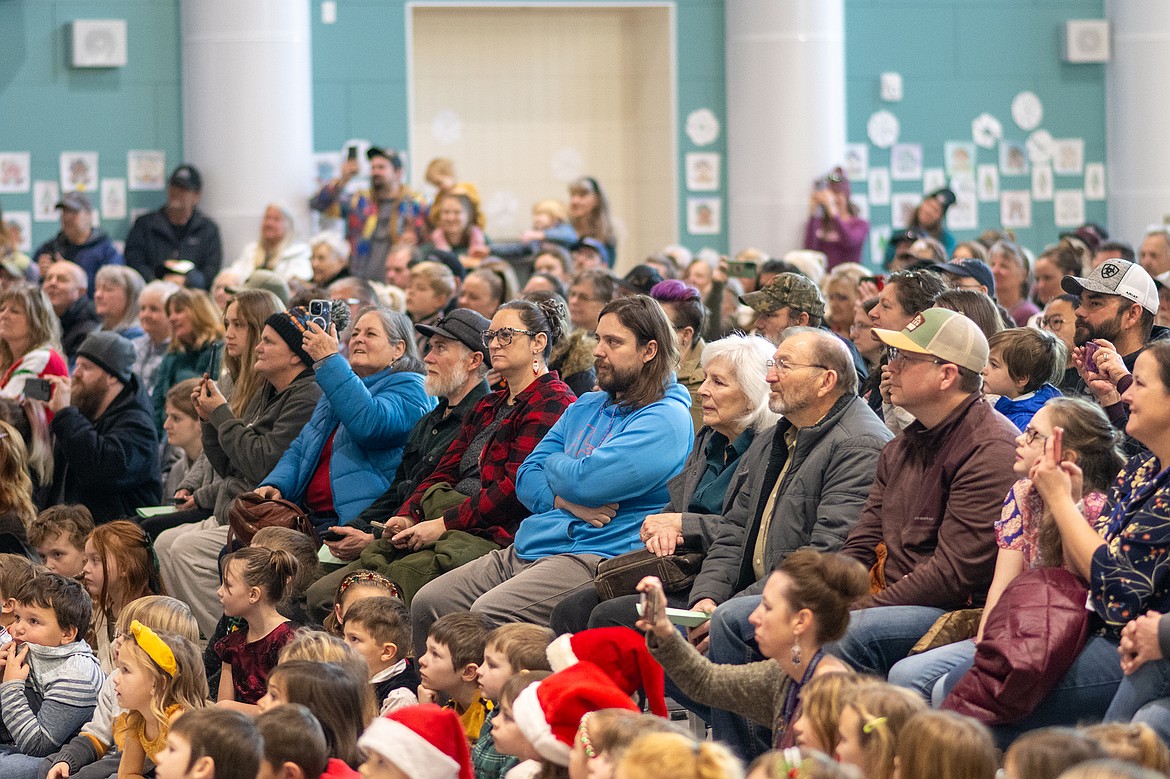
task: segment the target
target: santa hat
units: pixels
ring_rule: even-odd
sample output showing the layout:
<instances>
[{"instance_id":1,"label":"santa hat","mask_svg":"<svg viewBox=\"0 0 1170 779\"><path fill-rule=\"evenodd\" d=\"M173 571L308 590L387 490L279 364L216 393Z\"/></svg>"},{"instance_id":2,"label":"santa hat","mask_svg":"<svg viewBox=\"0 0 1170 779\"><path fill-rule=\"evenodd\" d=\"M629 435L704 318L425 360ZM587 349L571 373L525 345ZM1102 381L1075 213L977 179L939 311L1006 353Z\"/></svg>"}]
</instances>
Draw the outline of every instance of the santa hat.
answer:
<instances>
[{"instance_id":1,"label":"santa hat","mask_svg":"<svg viewBox=\"0 0 1170 779\"><path fill-rule=\"evenodd\" d=\"M568 766L570 751L582 717L587 713L603 709L617 708L637 712L637 706L600 668L589 662L580 662L528 686L517 696L512 707L512 717L521 732L541 757L562 766Z\"/></svg>"},{"instance_id":2,"label":"santa hat","mask_svg":"<svg viewBox=\"0 0 1170 779\"><path fill-rule=\"evenodd\" d=\"M665 682L663 669L648 651L644 637L639 633L627 627L607 627L587 630L573 634L563 634L551 643L546 651L552 670L559 671L583 660L592 662L608 674L615 684L631 696L640 690L644 691L651 712L661 717L669 717L665 702Z\"/></svg>"},{"instance_id":3,"label":"santa hat","mask_svg":"<svg viewBox=\"0 0 1170 779\"><path fill-rule=\"evenodd\" d=\"M412 779L475 779L466 736L459 718L454 711L431 704L421 704L402 708L374 720L365 730L358 743L361 748L377 752Z\"/></svg>"}]
</instances>

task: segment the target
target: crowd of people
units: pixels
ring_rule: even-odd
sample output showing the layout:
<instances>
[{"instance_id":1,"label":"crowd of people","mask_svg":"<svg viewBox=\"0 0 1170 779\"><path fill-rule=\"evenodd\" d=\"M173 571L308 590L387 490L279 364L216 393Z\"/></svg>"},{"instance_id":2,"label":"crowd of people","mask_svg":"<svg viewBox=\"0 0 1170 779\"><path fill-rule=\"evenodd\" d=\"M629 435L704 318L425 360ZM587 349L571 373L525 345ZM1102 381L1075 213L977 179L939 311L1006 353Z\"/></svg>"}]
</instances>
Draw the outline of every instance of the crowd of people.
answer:
<instances>
[{"instance_id":1,"label":"crowd of people","mask_svg":"<svg viewBox=\"0 0 1170 779\"><path fill-rule=\"evenodd\" d=\"M474 184L460 181L450 160L433 160L425 173L439 194L429 202L406 186L398 153L372 147L368 187L353 156L310 203L339 228L299 242L289 209L269 203L257 238L227 263L215 223L197 208L204 181L191 164L172 172L165 206L136 220L122 251L96 227L84 192L61 198L61 233L27 257L0 243L0 775L36 779L156 776L160 779L611 777L953 779L1155 776L1170 766L1170 468L1170 233L1152 229L1137 249L1089 223L1034 253L1000 230L957 244L944 225L951 191L929 193L876 269L858 264L867 231L840 168L816 184L803 246L777 259L750 248L730 258L669 245L618 276L618 240L601 183L587 176L572 183L566 200L536 203L531 229L507 243L490 238Z\"/></svg>"}]
</instances>

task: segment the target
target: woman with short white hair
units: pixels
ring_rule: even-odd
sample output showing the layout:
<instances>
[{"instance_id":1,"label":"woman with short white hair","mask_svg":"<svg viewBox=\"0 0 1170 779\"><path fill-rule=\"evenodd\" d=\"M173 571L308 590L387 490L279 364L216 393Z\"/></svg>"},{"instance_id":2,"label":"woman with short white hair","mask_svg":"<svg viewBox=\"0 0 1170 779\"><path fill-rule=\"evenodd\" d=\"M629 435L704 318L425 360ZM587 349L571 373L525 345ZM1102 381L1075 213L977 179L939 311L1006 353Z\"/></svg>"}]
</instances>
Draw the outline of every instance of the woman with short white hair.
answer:
<instances>
[{"instance_id":1,"label":"woman with short white hair","mask_svg":"<svg viewBox=\"0 0 1170 779\"><path fill-rule=\"evenodd\" d=\"M304 242L296 240L292 213L286 208L277 203L270 203L266 206L262 219L258 239L247 244L237 259L228 267L239 275L240 281L245 281L256 270L263 269L272 271L286 281L295 278L307 281L313 276L310 261L310 246Z\"/></svg>"}]
</instances>

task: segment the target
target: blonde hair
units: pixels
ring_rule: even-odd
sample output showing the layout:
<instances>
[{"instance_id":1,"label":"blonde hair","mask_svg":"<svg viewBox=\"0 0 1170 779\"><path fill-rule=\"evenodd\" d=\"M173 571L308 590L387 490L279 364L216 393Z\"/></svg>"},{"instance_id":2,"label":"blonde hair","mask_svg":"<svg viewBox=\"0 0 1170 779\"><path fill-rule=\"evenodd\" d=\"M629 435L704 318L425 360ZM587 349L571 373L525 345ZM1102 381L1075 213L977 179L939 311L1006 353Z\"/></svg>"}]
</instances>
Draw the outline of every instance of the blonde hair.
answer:
<instances>
[{"instance_id":1,"label":"blonde hair","mask_svg":"<svg viewBox=\"0 0 1170 779\"><path fill-rule=\"evenodd\" d=\"M551 199L547 199L536 202L532 207L532 215L544 215L549 217L556 223L564 223L568 221L568 212L566 207L563 202Z\"/></svg>"},{"instance_id":2,"label":"blonde hair","mask_svg":"<svg viewBox=\"0 0 1170 779\"><path fill-rule=\"evenodd\" d=\"M690 737L672 733L648 733L636 739L625 752L619 763L619 771L628 779L659 779L665 775L675 779L742 779L744 774L738 759L725 747L717 742L705 741L697 742Z\"/></svg>"},{"instance_id":3,"label":"blonde hair","mask_svg":"<svg viewBox=\"0 0 1170 779\"><path fill-rule=\"evenodd\" d=\"M280 650L277 664L301 660L323 662L340 662L351 661L358 657L355 651L339 637L324 631L301 627L295 633L293 639Z\"/></svg>"},{"instance_id":4,"label":"blonde hair","mask_svg":"<svg viewBox=\"0 0 1170 779\"><path fill-rule=\"evenodd\" d=\"M175 352L193 349L201 349L223 338L223 324L214 303L206 291L194 288L181 288L166 300L165 309L168 316L176 310L183 310L189 313L195 340L193 344L184 344L177 338L172 338L169 351Z\"/></svg>"},{"instance_id":5,"label":"blonde hair","mask_svg":"<svg viewBox=\"0 0 1170 779\"><path fill-rule=\"evenodd\" d=\"M926 710L924 699L908 690L884 682L874 686L861 689L847 702L846 707L854 710L860 722L859 742L868 763L866 774L867 779L891 779L894 771L894 761L899 735L903 727L914 715Z\"/></svg>"},{"instance_id":6,"label":"blonde hair","mask_svg":"<svg viewBox=\"0 0 1170 779\"><path fill-rule=\"evenodd\" d=\"M781 750L768 751L753 760L749 766L747 772L749 778L776 779L787 777L794 779L863 779L855 766L837 762L825 754L807 747L792 747Z\"/></svg>"},{"instance_id":7,"label":"blonde hair","mask_svg":"<svg viewBox=\"0 0 1170 779\"><path fill-rule=\"evenodd\" d=\"M1162 774L1170 774L1170 751L1148 724L1137 722L1126 723L1110 722L1091 726L1084 729L1085 734L1099 743L1109 757L1135 764Z\"/></svg>"},{"instance_id":8,"label":"blonde hair","mask_svg":"<svg viewBox=\"0 0 1170 779\"><path fill-rule=\"evenodd\" d=\"M24 283L18 283L0 291L0 308L14 304L23 311L28 321L29 335L29 351L39 348L52 348L60 351L60 346L62 334L60 322L50 302L40 287ZM14 355L4 340L0 338L0 371L5 371L25 355Z\"/></svg>"},{"instance_id":9,"label":"blonde hair","mask_svg":"<svg viewBox=\"0 0 1170 779\"><path fill-rule=\"evenodd\" d=\"M898 739L896 757L900 779L934 779L937 775L950 779L994 779L998 766L998 753L990 733L983 724L971 718L947 711L924 711L914 716L907 722Z\"/></svg>"},{"instance_id":10,"label":"blonde hair","mask_svg":"<svg viewBox=\"0 0 1170 779\"><path fill-rule=\"evenodd\" d=\"M546 651L555 637L554 631L542 626L525 623L509 623L493 629L487 636L485 648L492 648L504 656L514 672L526 670L551 670Z\"/></svg>"},{"instance_id":11,"label":"blonde hair","mask_svg":"<svg viewBox=\"0 0 1170 779\"><path fill-rule=\"evenodd\" d=\"M824 752L832 755L839 741L839 720L844 701L862 689L878 685L879 681L876 677L862 675L852 672L834 672L814 676L800 691L801 715L811 725L812 734L819 742Z\"/></svg>"},{"instance_id":12,"label":"blonde hair","mask_svg":"<svg viewBox=\"0 0 1170 779\"><path fill-rule=\"evenodd\" d=\"M29 475L26 449L22 436L8 423L0 421L0 510L13 512L18 515L26 531L38 515L32 499L33 485Z\"/></svg>"},{"instance_id":13,"label":"blonde hair","mask_svg":"<svg viewBox=\"0 0 1170 779\"><path fill-rule=\"evenodd\" d=\"M234 383L229 404L232 414L238 418L242 417L245 410L256 394L262 390L267 380L254 369L256 348L267 320L272 315L285 309L280 300L271 291L255 289L244 289L235 294L225 306L223 320L226 331L227 311L236 305L236 315L244 322L246 333L241 356L234 357L225 353L222 361Z\"/></svg>"},{"instance_id":14,"label":"blonde hair","mask_svg":"<svg viewBox=\"0 0 1170 779\"><path fill-rule=\"evenodd\" d=\"M176 665L175 674L169 674L140 646L132 634L125 638L119 651L119 664L136 664L151 678L153 693L150 704L150 712L157 722L164 724L168 722L167 709L177 704L183 712L203 708L207 703L209 690L201 654L194 642L177 634L156 630L157 637L173 652ZM136 720L135 714L142 716L140 712L130 712L131 724Z\"/></svg>"},{"instance_id":15,"label":"blonde hair","mask_svg":"<svg viewBox=\"0 0 1170 779\"><path fill-rule=\"evenodd\" d=\"M409 275L410 280L420 279L426 283L436 295L443 296L449 299L455 293L456 283L454 275L450 268L441 263L432 261L423 261L410 268Z\"/></svg>"},{"instance_id":16,"label":"blonde hair","mask_svg":"<svg viewBox=\"0 0 1170 779\"><path fill-rule=\"evenodd\" d=\"M1031 731L1022 735L1013 742L1007 751L1004 759L1005 767L1011 762L1016 776L1032 779L1055 779L1072 766L1090 760L1104 758L1106 754L1100 743L1083 731L1062 727L1050 727Z\"/></svg>"},{"instance_id":17,"label":"blonde hair","mask_svg":"<svg viewBox=\"0 0 1170 779\"><path fill-rule=\"evenodd\" d=\"M123 608L117 623L119 633L128 633L130 624L135 620L157 632L161 631L175 634L194 642L198 642L200 637L198 624L188 605L173 597L157 595L150 595L133 600Z\"/></svg>"}]
</instances>

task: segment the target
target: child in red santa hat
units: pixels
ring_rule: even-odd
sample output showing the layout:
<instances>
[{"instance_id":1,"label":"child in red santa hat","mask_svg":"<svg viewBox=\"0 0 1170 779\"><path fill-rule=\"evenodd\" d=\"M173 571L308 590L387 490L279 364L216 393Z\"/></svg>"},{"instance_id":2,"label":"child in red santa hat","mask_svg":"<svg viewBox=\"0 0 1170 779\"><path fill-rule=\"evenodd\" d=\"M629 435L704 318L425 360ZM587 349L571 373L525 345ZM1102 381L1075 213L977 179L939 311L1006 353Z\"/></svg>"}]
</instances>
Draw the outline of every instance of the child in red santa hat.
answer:
<instances>
[{"instance_id":1,"label":"child in red santa hat","mask_svg":"<svg viewBox=\"0 0 1170 779\"><path fill-rule=\"evenodd\" d=\"M376 719L366 729L358 742L368 757L359 769L364 779L474 779L468 744L459 717L454 711L431 704L422 704L399 709Z\"/></svg>"}]
</instances>

